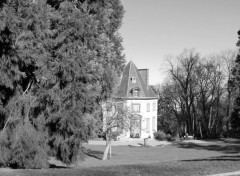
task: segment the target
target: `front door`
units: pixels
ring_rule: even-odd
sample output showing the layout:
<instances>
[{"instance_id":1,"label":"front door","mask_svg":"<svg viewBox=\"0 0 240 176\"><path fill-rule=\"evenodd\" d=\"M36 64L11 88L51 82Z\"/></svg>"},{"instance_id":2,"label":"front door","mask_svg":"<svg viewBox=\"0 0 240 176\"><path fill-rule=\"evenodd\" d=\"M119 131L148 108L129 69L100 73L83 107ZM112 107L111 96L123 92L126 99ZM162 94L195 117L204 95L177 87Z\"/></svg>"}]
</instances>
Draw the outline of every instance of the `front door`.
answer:
<instances>
[{"instance_id":1,"label":"front door","mask_svg":"<svg viewBox=\"0 0 240 176\"><path fill-rule=\"evenodd\" d=\"M140 138L141 136L141 116L139 115L133 115L130 121L130 138Z\"/></svg>"}]
</instances>

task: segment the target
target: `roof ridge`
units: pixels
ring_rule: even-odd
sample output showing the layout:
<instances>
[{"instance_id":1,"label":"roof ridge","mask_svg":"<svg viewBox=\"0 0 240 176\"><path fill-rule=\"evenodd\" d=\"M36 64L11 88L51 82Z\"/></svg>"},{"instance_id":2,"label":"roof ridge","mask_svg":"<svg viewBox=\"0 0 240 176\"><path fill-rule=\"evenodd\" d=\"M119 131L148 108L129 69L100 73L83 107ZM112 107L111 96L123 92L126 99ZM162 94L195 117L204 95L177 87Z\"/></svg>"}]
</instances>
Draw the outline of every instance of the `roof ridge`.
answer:
<instances>
[{"instance_id":1,"label":"roof ridge","mask_svg":"<svg viewBox=\"0 0 240 176\"><path fill-rule=\"evenodd\" d=\"M144 91L143 86L141 82L140 77L142 79L140 74L139 76L138 70L135 64L133 62L134 69L140 83L140 85L142 89L141 89L145 97L146 95Z\"/></svg>"},{"instance_id":2,"label":"roof ridge","mask_svg":"<svg viewBox=\"0 0 240 176\"><path fill-rule=\"evenodd\" d=\"M130 75L131 65L131 60L129 63L128 77L127 90L126 96L127 98L128 94L129 91L128 91L130 84L129 86L129 82L130 78L129 80Z\"/></svg>"},{"instance_id":3,"label":"roof ridge","mask_svg":"<svg viewBox=\"0 0 240 176\"><path fill-rule=\"evenodd\" d=\"M139 70L133 62L132 60L125 66L123 74L121 81L118 87L118 92L116 96L120 98L135 98L131 96L129 91L135 87L137 87L141 89L140 93L140 97L135 97L137 99L140 98L157 98L157 96L153 90L152 90L151 86L146 84L143 79L139 71L137 70ZM131 81L131 77L137 77L135 78L137 82L133 83Z\"/></svg>"}]
</instances>

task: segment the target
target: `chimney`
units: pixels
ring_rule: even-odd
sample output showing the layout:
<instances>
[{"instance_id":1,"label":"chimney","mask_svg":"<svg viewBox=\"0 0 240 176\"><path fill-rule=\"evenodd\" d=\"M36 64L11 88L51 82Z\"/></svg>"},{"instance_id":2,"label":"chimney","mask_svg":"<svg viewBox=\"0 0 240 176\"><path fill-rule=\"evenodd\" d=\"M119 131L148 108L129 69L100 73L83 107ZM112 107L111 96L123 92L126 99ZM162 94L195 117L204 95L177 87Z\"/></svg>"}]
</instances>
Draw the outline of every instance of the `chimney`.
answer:
<instances>
[{"instance_id":1,"label":"chimney","mask_svg":"<svg viewBox=\"0 0 240 176\"><path fill-rule=\"evenodd\" d=\"M138 69L138 71L145 84L147 88L148 91L149 81L149 69Z\"/></svg>"}]
</instances>

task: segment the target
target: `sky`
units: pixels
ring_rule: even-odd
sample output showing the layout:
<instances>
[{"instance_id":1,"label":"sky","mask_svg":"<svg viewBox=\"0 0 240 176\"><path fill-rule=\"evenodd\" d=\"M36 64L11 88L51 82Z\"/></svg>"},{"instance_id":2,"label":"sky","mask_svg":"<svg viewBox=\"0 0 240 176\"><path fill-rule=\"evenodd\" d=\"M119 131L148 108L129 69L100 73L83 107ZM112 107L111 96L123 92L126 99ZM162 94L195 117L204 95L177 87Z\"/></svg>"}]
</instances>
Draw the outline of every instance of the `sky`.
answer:
<instances>
[{"instance_id":1,"label":"sky","mask_svg":"<svg viewBox=\"0 0 240 176\"><path fill-rule=\"evenodd\" d=\"M240 0L122 0L125 9L125 13L122 26L120 30L123 40L124 53L126 56L126 60L128 63L131 59L139 69L144 68L149 68L149 82L151 85L160 84L166 79L168 64L166 60L166 56L171 55L177 56L186 48L190 49L195 48L202 56L206 56L215 53L228 49L236 49L236 43L238 39L237 32L240 28Z\"/></svg>"}]
</instances>

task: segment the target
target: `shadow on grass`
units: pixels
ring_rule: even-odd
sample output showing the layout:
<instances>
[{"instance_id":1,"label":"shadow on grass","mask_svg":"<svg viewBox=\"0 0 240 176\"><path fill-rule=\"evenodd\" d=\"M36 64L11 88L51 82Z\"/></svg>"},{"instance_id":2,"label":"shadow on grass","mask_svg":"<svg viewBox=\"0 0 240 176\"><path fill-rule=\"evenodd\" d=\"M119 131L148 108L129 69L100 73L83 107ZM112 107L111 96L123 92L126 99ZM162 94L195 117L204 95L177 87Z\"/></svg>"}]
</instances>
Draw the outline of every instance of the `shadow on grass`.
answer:
<instances>
[{"instance_id":1,"label":"shadow on grass","mask_svg":"<svg viewBox=\"0 0 240 176\"><path fill-rule=\"evenodd\" d=\"M180 143L176 143L172 145L179 147L180 148L187 148L192 149L203 150L216 151L221 152L227 154L235 154L240 152L240 145L236 145L230 144L229 145L223 144L225 145L221 144L198 144L190 142L189 143L179 142Z\"/></svg>"},{"instance_id":2,"label":"shadow on grass","mask_svg":"<svg viewBox=\"0 0 240 176\"><path fill-rule=\"evenodd\" d=\"M99 160L102 160L104 153L103 151L93 150L89 149L83 153L86 154L84 155L95 158ZM112 156L114 156L116 155L112 153Z\"/></svg>"},{"instance_id":3,"label":"shadow on grass","mask_svg":"<svg viewBox=\"0 0 240 176\"><path fill-rule=\"evenodd\" d=\"M143 146L132 145L128 145L128 147L133 147L131 148L137 147L141 147Z\"/></svg>"},{"instance_id":4,"label":"shadow on grass","mask_svg":"<svg viewBox=\"0 0 240 176\"><path fill-rule=\"evenodd\" d=\"M223 139L219 139L219 141L230 144L240 144L240 140L239 139L229 138L221 138Z\"/></svg>"},{"instance_id":5,"label":"shadow on grass","mask_svg":"<svg viewBox=\"0 0 240 176\"><path fill-rule=\"evenodd\" d=\"M222 156L207 158L199 159L185 160L181 160L181 162L192 162L197 161L195 162L202 161L240 161L240 155L229 155L227 156Z\"/></svg>"},{"instance_id":6,"label":"shadow on grass","mask_svg":"<svg viewBox=\"0 0 240 176\"><path fill-rule=\"evenodd\" d=\"M136 145L128 145L128 147L134 147L139 148L143 148L154 147L150 145L144 146L143 144L139 143Z\"/></svg>"},{"instance_id":7,"label":"shadow on grass","mask_svg":"<svg viewBox=\"0 0 240 176\"><path fill-rule=\"evenodd\" d=\"M72 167L64 166L58 166L54 164L50 164L49 167L49 168L60 169L68 169Z\"/></svg>"},{"instance_id":8,"label":"shadow on grass","mask_svg":"<svg viewBox=\"0 0 240 176\"><path fill-rule=\"evenodd\" d=\"M85 155L92 157L97 159L102 160L104 152L96 150L92 150L88 149L85 153Z\"/></svg>"}]
</instances>

